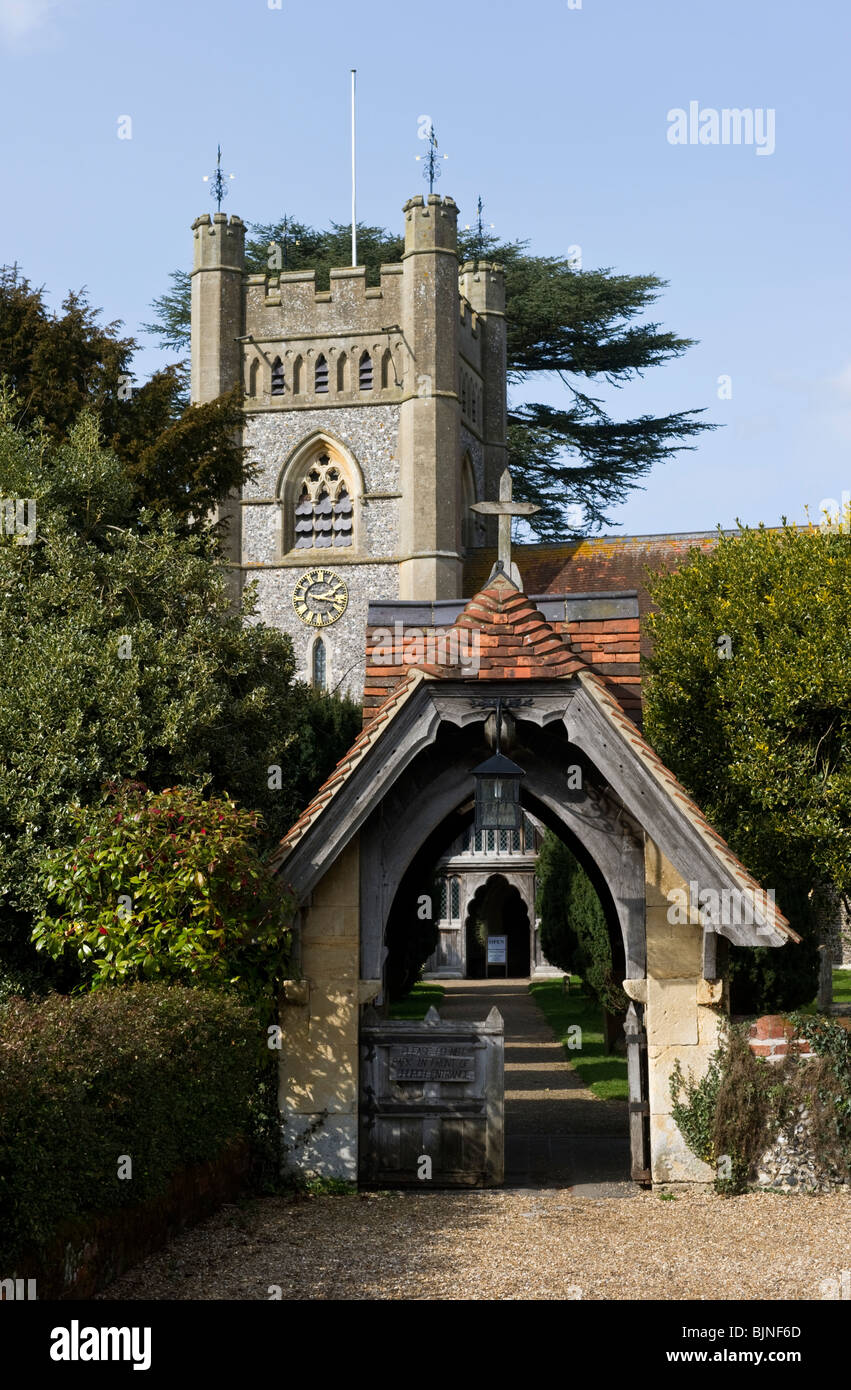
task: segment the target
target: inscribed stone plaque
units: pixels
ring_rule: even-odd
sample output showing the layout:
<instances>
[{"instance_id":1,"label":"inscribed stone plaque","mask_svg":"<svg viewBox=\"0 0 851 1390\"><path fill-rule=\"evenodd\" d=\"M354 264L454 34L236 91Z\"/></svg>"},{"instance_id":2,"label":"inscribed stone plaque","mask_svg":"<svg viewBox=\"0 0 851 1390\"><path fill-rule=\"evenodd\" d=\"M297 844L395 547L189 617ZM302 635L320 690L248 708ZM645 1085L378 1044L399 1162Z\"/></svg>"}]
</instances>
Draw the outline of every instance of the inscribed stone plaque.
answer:
<instances>
[{"instance_id":1,"label":"inscribed stone plaque","mask_svg":"<svg viewBox=\"0 0 851 1390\"><path fill-rule=\"evenodd\" d=\"M389 1076L391 1080L399 1082L472 1082L475 1078L475 1061L472 1053L459 1051L454 1045L424 1044L390 1047Z\"/></svg>"}]
</instances>

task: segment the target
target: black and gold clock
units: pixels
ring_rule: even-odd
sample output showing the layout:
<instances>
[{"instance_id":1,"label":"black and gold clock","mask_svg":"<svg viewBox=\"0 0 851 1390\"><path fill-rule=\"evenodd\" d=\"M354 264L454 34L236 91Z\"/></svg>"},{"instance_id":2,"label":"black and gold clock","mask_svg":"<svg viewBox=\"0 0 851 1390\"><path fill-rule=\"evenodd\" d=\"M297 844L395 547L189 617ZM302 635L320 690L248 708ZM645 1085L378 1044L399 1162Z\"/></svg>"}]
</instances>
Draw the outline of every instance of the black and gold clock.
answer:
<instances>
[{"instance_id":1,"label":"black and gold clock","mask_svg":"<svg viewBox=\"0 0 851 1390\"><path fill-rule=\"evenodd\" d=\"M314 568L303 574L296 584L293 594L293 605L297 615L305 625L317 628L329 626L341 618L348 605L348 591L345 582L330 569Z\"/></svg>"}]
</instances>

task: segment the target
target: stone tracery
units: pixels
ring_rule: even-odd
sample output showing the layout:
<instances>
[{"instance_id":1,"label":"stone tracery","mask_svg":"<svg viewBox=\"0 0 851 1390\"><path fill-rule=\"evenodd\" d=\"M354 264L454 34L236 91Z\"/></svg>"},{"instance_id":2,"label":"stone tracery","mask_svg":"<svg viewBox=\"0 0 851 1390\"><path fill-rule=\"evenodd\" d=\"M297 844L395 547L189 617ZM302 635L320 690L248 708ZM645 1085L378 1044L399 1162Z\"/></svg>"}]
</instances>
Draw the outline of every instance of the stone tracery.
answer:
<instances>
[{"instance_id":1,"label":"stone tracery","mask_svg":"<svg viewBox=\"0 0 851 1390\"><path fill-rule=\"evenodd\" d=\"M353 543L353 502L341 466L325 452L314 459L302 481L295 510L295 548L350 548Z\"/></svg>"}]
</instances>

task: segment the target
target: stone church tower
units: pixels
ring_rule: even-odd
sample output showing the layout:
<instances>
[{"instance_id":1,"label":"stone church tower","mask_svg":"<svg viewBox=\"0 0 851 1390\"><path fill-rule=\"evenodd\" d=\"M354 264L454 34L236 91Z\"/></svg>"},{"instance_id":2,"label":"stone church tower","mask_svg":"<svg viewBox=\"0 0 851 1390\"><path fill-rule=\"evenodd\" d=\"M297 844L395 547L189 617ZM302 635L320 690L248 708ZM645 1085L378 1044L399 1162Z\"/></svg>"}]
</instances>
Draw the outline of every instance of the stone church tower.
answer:
<instances>
[{"instance_id":1,"label":"stone church tower","mask_svg":"<svg viewBox=\"0 0 851 1390\"><path fill-rule=\"evenodd\" d=\"M257 474L227 506L229 551L240 591L246 580L257 580L261 620L291 634L301 679L361 698L364 682L364 641L370 600L460 600L464 558L495 538L469 507L474 501L495 498L506 459L506 347L504 278L501 268L485 262L457 264L457 206L451 198L414 197L405 204L405 248L401 263L381 266L380 287L367 287L365 267L331 270L329 292L317 292L314 271L245 274L244 223L220 212L195 219L191 331L192 401L207 402L242 381L245 392L244 443Z\"/></svg>"}]
</instances>

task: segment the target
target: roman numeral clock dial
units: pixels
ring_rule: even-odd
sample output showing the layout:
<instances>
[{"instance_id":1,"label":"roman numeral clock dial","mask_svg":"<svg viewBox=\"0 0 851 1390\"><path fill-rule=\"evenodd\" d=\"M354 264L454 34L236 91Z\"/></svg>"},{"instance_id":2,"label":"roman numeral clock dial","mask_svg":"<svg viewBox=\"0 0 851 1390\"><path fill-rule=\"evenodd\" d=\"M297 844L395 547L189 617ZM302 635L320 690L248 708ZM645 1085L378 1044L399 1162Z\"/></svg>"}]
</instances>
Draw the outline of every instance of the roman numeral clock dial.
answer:
<instances>
[{"instance_id":1,"label":"roman numeral clock dial","mask_svg":"<svg viewBox=\"0 0 851 1390\"><path fill-rule=\"evenodd\" d=\"M339 620L346 610L348 602L348 591L345 582L330 569L316 568L308 571L298 580L293 593L293 604L296 614L305 625L315 628L327 627Z\"/></svg>"}]
</instances>

